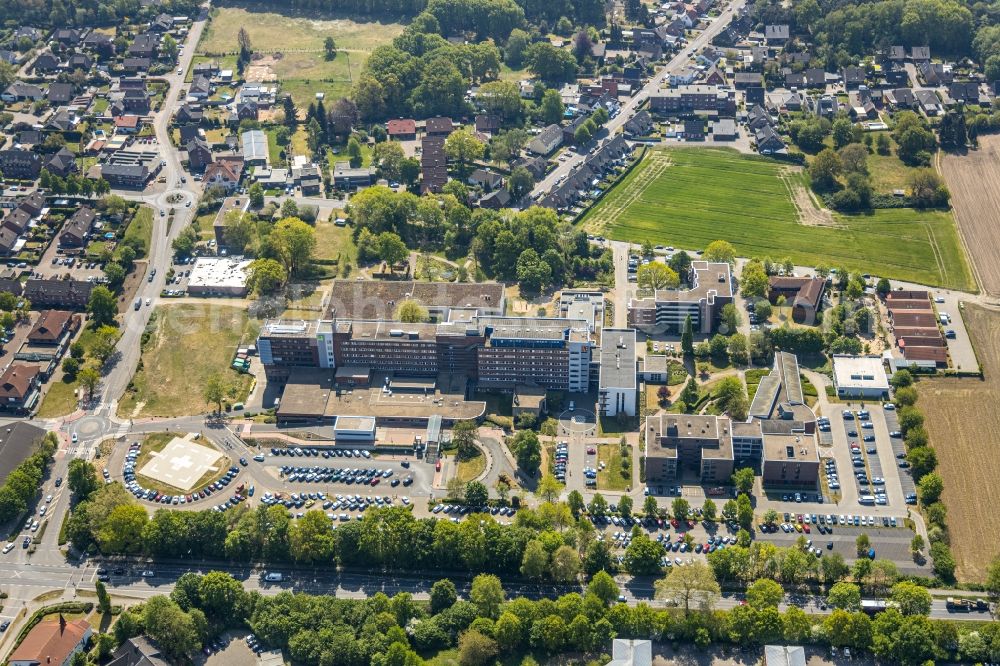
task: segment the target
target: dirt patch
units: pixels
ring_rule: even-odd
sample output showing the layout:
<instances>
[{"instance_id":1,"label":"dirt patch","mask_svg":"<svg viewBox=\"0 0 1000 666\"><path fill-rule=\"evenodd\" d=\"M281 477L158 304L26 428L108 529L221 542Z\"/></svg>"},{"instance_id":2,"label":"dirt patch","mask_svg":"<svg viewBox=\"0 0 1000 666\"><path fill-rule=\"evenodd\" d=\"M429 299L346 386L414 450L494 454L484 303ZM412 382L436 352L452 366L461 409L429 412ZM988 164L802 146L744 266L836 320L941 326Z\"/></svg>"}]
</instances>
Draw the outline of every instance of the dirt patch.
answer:
<instances>
[{"instance_id":1,"label":"dirt patch","mask_svg":"<svg viewBox=\"0 0 1000 666\"><path fill-rule=\"evenodd\" d=\"M1000 296L1000 264L995 260L1000 254L1000 227L996 223L996 211L1000 209L1000 135L981 136L978 150L971 150L965 155L945 154L939 160L939 168L952 195L952 202L960 234L969 253L974 274L982 289L991 296Z\"/></svg>"},{"instance_id":2,"label":"dirt patch","mask_svg":"<svg viewBox=\"0 0 1000 666\"><path fill-rule=\"evenodd\" d=\"M943 498L948 510L948 523L957 569L956 576L963 581L982 581L990 560L1000 552L1000 548L995 539L983 536L1000 532L1000 513L982 509L1000 504L1000 452L991 444L1000 428L1000 411L983 407L1000 402L1000 311L965 303L963 315L972 342L983 365L984 380L945 378L921 380L917 385L928 431L939 461L937 470L943 477L945 489Z\"/></svg>"},{"instance_id":3,"label":"dirt patch","mask_svg":"<svg viewBox=\"0 0 1000 666\"><path fill-rule=\"evenodd\" d=\"M800 223L807 226L814 226L837 227L841 226L835 221L831 212L827 209L820 206L815 197L805 186L795 180L790 172L786 171L782 177L789 189L793 203L798 213Z\"/></svg>"},{"instance_id":4,"label":"dirt patch","mask_svg":"<svg viewBox=\"0 0 1000 666\"><path fill-rule=\"evenodd\" d=\"M277 77L274 68L275 63L281 58L281 54L263 56L255 59L247 66L245 74L246 81L251 82L269 82L276 81Z\"/></svg>"}]
</instances>

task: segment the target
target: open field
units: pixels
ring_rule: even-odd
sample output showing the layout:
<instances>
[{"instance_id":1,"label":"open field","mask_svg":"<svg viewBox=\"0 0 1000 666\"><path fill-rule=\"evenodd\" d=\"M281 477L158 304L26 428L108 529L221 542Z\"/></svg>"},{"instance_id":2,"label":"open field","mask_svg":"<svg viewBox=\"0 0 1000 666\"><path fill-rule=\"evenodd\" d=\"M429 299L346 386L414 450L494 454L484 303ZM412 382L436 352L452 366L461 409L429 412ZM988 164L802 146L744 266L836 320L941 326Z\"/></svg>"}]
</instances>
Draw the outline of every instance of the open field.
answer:
<instances>
[{"instance_id":1,"label":"open field","mask_svg":"<svg viewBox=\"0 0 1000 666\"><path fill-rule=\"evenodd\" d=\"M648 239L658 244L671 244L688 249L702 248L715 239L728 239L742 256L790 257L796 264L841 266L905 280L966 290L976 289L951 213L905 209L878 210L866 215L822 214L808 202L802 177L789 166L773 160L722 149L682 148L650 151L643 163L638 166L581 220L586 229L616 239L638 242ZM803 207L807 223L802 222L796 203Z\"/></svg>"},{"instance_id":2,"label":"open field","mask_svg":"<svg viewBox=\"0 0 1000 666\"><path fill-rule=\"evenodd\" d=\"M943 478L945 489L943 498L948 510L947 518L959 581L983 581L988 562L1000 552L1000 545L993 536L1000 531L1000 514L988 509L1000 503L1000 452L995 444L995 435L1000 429L1000 412L989 407L1000 401L1000 312L965 303L963 314L968 331L982 365L985 379L926 379L917 383L920 400L919 405L925 415L925 424L937 454L939 472Z\"/></svg>"},{"instance_id":3,"label":"open field","mask_svg":"<svg viewBox=\"0 0 1000 666\"><path fill-rule=\"evenodd\" d=\"M486 467L486 456L481 452L477 450L476 454L467 460L461 460L456 457L457 470L456 475L460 482L465 483L473 480L483 473Z\"/></svg>"},{"instance_id":4,"label":"open field","mask_svg":"<svg viewBox=\"0 0 1000 666\"><path fill-rule=\"evenodd\" d=\"M599 463L604 462L606 466L602 471L598 465L597 482L597 490L625 491L630 485L631 474L628 470L623 472L622 463L623 459L620 453L620 444L597 444L597 458ZM628 446L629 453L631 457L631 447Z\"/></svg>"},{"instance_id":5,"label":"open field","mask_svg":"<svg viewBox=\"0 0 1000 666\"><path fill-rule=\"evenodd\" d=\"M150 338L143 346L140 367L120 405L120 415L131 416L138 405L138 416L174 416L207 412L215 408L203 399L203 389L210 375L219 374L230 387L229 399L234 402L246 400L252 380L251 375L239 374L229 368L237 346L242 342L249 343L256 337L260 322L249 319L241 308L220 305L178 304L158 306L150 323ZM200 361L192 365L192 358Z\"/></svg>"},{"instance_id":6,"label":"open field","mask_svg":"<svg viewBox=\"0 0 1000 666\"><path fill-rule=\"evenodd\" d=\"M964 155L943 154L940 160L940 169L950 191L958 226L968 248L973 269L982 289L988 294L994 296L1000 295L1000 266L996 260L1000 253L1000 231L996 224L996 211L1000 209L1000 135L981 136L979 148Z\"/></svg>"},{"instance_id":7,"label":"open field","mask_svg":"<svg viewBox=\"0 0 1000 666\"><path fill-rule=\"evenodd\" d=\"M141 243L143 250L138 256L143 258L148 252L150 247L153 228L153 212L151 208L147 206L141 206L126 229L122 240L135 240Z\"/></svg>"},{"instance_id":8,"label":"open field","mask_svg":"<svg viewBox=\"0 0 1000 666\"><path fill-rule=\"evenodd\" d=\"M237 33L242 26L247 30L254 51L262 56L248 67L248 77L258 79L279 80L283 91L290 94L302 110L315 98L315 93L323 92L329 100L344 96L359 74L371 50L390 41L402 32L403 24L354 19L329 13L317 13L289 10L278 13L270 10L272 6L249 4L242 7L226 7L217 9L197 48L199 56L220 56L234 53L237 48ZM328 35L334 39L338 52L334 59L327 61L323 43Z\"/></svg>"},{"instance_id":9,"label":"open field","mask_svg":"<svg viewBox=\"0 0 1000 666\"><path fill-rule=\"evenodd\" d=\"M36 415L39 418L54 418L67 415L75 411L78 405L78 397L76 392L79 388L85 395L85 389L81 388L78 380L67 381L66 377L62 375L61 371L56 371L49 381L50 385ZM93 329L88 326L83 328L77 339L81 342L88 358L95 338Z\"/></svg>"}]
</instances>

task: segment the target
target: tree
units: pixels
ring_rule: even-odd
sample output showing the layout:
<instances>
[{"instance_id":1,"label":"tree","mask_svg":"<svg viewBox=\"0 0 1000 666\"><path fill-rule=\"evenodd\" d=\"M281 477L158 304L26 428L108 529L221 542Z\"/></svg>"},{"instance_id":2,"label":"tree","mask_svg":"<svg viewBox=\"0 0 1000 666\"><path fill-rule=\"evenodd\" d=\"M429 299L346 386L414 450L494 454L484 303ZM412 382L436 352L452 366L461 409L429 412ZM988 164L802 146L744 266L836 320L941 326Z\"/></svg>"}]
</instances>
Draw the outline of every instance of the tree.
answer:
<instances>
[{"instance_id":1,"label":"tree","mask_svg":"<svg viewBox=\"0 0 1000 666\"><path fill-rule=\"evenodd\" d=\"M553 580L560 583L569 583L575 581L580 572L581 564L580 557L576 549L568 545L562 545L553 552L551 559L551 569L550 573Z\"/></svg>"},{"instance_id":2,"label":"tree","mask_svg":"<svg viewBox=\"0 0 1000 666\"><path fill-rule=\"evenodd\" d=\"M99 580L95 582L96 595L98 600L98 608L101 613L106 614L110 613L111 609L111 599L104 583Z\"/></svg>"},{"instance_id":3,"label":"tree","mask_svg":"<svg viewBox=\"0 0 1000 666\"><path fill-rule=\"evenodd\" d=\"M673 518L679 521L686 521L690 513L690 505L688 501L682 497L679 497L672 500L671 511Z\"/></svg>"},{"instance_id":4,"label":"tree","mask_svg":"<svg viewBox=\"0 0 1000 666\"><path fill-rule=\"evenodd\" d=\"M533 475L538 469L541 463L541 446L536 434L529 430L522 430L517 433L512 442L512 447L515 453L519 466L527 472Z\"/></svg>"},{"instance_id":5,"label":"tree","mask_svg":"<svg viewBox=\"0 0 1000 666\"><path fill-rule=\"evenodd\" d=\"M372 164L377 167L379 174L388 180L393 181L400 179L400 167L402 162L405 158L405 154L399 142L387 141L375 145L372 151Z\"/></svg>"},{"instance_id":6,"label":"tree","mask_svg":"<svg viewBox=\"0 0 1000 666\"><path fill-rule=\"evenodd\" d=\"M201 643L195 623L191 615L182 611L178 605L167 596L153 596L144 603L142 625L150 638L154 639L165 654L173 660L185 661L184 657L193 653L200 649Z\"/></svg>"},{"instance_id":7,"label":"tree","mask_svg":"<svg viewBox=\"0 0 1000 666\"><path fill-rule=\"evenodd\" d=\"M895 389L912 386L913 382L913 377L909 370L904 368L896 370L890 379L891 386Z\"/></svg>"},{"instance_id":8,"label":"tree","mask_svg":"<svg viewBox=\"0 0 1000 666\"><path fill-rule=\"evenodd\" d=\"M471 481L466 484L465 493L465 500L468 505L475 507L481 507L486 506L489 498L488 490L485 485L478 481Z\"/></svg>"},{"instance_id":9,"label":"tree","mask_svg":"<svg viewBox=\"0 0 1000 666\"><path fill-rule=\"evenodd\" d=\"M67 484L75 499L80 500L85 499L99 487L96 470L93 464L81 458L74 458L68 463L67 480Z\"/></svg>"},{"instance_id":10,"label":"tree","mask_svg":"<svg viewBox=\"0 0 1000 666\"><path fill-rule=\"evenodd\" d=\"M560 94L557 89L547 89L544 93L541 101L539 111L543 122L550 124L556 124L560 122L564 116L565 108Z\"/></svg>"},{"instance_id":11,"label":"tree","mask_svg":"<svg viewBox=\"0 0 1000 666\"><path fill-rule=\"evenodd\" d=\"M264 190L261 184L255 181L248 189L248 196L251 208L260 209L264 204Z\"/></svg>"},{"instance_id":12,"label":"tree","mask_svg":"<svg viewBox=\"0 0 1000 666\"><path fill-rule=\"evenodd\" d=\"M702 517L705 522L711 522L717 520L717 507L715 502L709 498L706 498L702 508Z\"/></svg>"},{"instance_id":13,"label":"tree","mask_svg":"<svg viewBox=\"0 0 1000 666\"><path fill-rule=\"evenodd\" d=\"M595 493L588 507L588 511L592 516L601 517L606 516L608 509L608 504L605 498L599 493Z\"/></svg>"},{"instance_id":14,"label":"tree","mask_svg":"<svg viewBox=\"0 0 1000 666\"><path fill-rule=\"evenodd\" d=\"M826 148L818 153L813 159L809 166L809 174L815 189L820 190L827 190L832 189L835 184L837 176L841 173L842 169L840 158L836 152L830 148Z\"/></svg>"},{"instance_id":15,"label":"tree","mask_svg":"<svg viewBox=\"0 0 1000 666\"><path fill-rule=\"evenodd\" d=\"M630 518L632 513L633 501L631 497L627 495L622 495L617 505L619 513L625 518Z\"/></svg>"},{"instance_id":16,"label":"tree","mask_svg":"<svg viewBox=\"0 0 1000 666\"><path fill-rule=\"evenodd\" d=\"M731 480L738 493L748 494L751 493L754 485L755 477L753 469L748 467L737 469L732 475Z\"/></svg>"},{"instance_id":17,"label":"tree","mask_svg":"<svg viewBox=\"0 0 1000 666\"><path fill-rule=\"evenodd\" d=\"M588 596L592 594L602 601L606 605L611 603L618 599L619 592L619 588L613 577L604 570L596 572L587 587L587 592Z\"/></svg>"},{"instance_id":18,"label":"tree","mask_svg":"<svg viewBox=\"0 0 1000 666\"><path fill-rule=\"evenodd\" d=\"M275 293L283 288L287 279L287 274L284 266L276 260L264 258L266 259L256 259L247 266L247 277L246 284L251 293L255 293L263 295Z\"/></svg>"},{"instance_id":19,"label":"tree","mask_svg":"<svg viewBox=\"0 0 1000 666\"><path fill-rule=\"evenodd\" d=\"M624 565L627 571L634 575L653 575L661 572L660 561L663 552L662 545L652 540L646 535L641 533L634 538L626 549L624 557Z\"/></svg>"},{"instance_id":20,"label":"tree","mask_svg":"<svg viewBox=\"0 0 1000 666\"><path fill-rule=\"evenodd\" d=\"M752 528L753 516L753 509L748 495L744 494L740 494L736 501L736 505L737 513L736 518L741 528L748 531Z\"/></svg>"},{"instance_id":21,"label":"tree","mask_svg":"<svg viewBox=\"0 0 1000 666\"><path fill-rule=\"evenodd\" d=\"M926 588L909 581L900 581L893 586L889 597L897 606L902 615L930 615L932 600L930 593Z\"/></svg>"},{"instance_id":22,"label":"tree","mask_svg":"<svg viewBox=\"0 0 1000 666\"><path fill-rule=\"evenodd\" d=\"M855 584L847 582L838 582L831 587L827 595L827 602L832 608L848 611L860 611L861 593L860 588Z\"/></svg>"},{"instance_id":23,"label":"tree","mask_svg":"<svg viewBox=\"0 0 1000 666\"><path fill-rule=\"evenodd\" d=\"M574 142L576 146L583 146L589 143L593 138L593 133L589 126L585 123L577 127L574 133Z\"/></svg>"},{"instance_id":24,"label":"tree","mask_svg":"<svg viewBox=\"0 0 1000 666\"><path fill-rule=\"evenodd\" d=\"M91 356L97 361L99 365L103 365L114 353L118 337L118 329L113 326L102 325L95 331L91 345L90 352Z\"/></svg>"},{"instance_id":25,"label":"tree","mask_svg":"<svg viewBox=\"0 0 1000 666\"><path fill-rule=\"evenodd\" d=\"M555 477L549 474L544 474L540 480L536 489L536 494L547 502L553 502L558 498L563 486Z\"/></svg>"},{"instance_id":26,"label":"tree","mask_svg":"<svg viewBox=\"0 0 1000 666\"><path fill-rule=\"evenodd\" d=\"M759 299L766 298L769 290L769 278L760 261L756 260L752 260L744 266L740 279L740 291L743 296L748 299L759 298Z\"/></svg>"},{"instance_id":27,"label":"tree","mask_svg":"<svg viewBox=\"0 0 1000 666\"><path fill-rule=\"evenodd\" d=\"M529 171L523 166L519 166L514 168L508 180L508 188L513 199L518 201L531 192L535 182L533 177Z\"/></svg>"},{"instance_id":28,"label":"tree","mask_svg":"<svg viewBox=\"0 0 1000 666\"><path fill-rule=\"evenodd\" d=\"M435 582L432 586L430 594L430 612L435 615L453 606L457 600L457 591L453 582L448 579L442 579Z\"/></svg>"},{"instance_id":29,"label":"tree","mask_svg":"<svg viewBox=\"0 0 1000 666\"><path fill-rule=\"evenodd\" d=\"M686 315L683 327L681 339L681 344L682 352L687 356L692 355L694 351L693 340L693 323L690 314Z\"/></svg>"},{"instance_id":30,"label":"tree","mask_svg":"<svg viewBox=\"0 0 1000 666\"><path fill-rule=\"evenodd\" d=\"M869 536L865 533L859 534L856 539L856 550L859 557L866 557L871 545Z\"/></svg>"},{"instance_id":31,"label":"tree","mask_svg":"<svg viewBox=\"0 0 1000 666\"><path fill-rule=\"evenodd\" d=\"M637 283L640 288L653 290L666 289L673 289L679 286L680 282L679 277L675 271L665 264L657 261L652 261L639 267L637 274Z\"/></svg>"},{"instance_id":32,"label":"tree","mask_svg":"<svg viewBox=\"0 0 1000 666\"><path fill-rule=\"evenodd\" d=\"M324 41L324 45L325 57L328 61L335 59L336 55L336 45L334 40L332 36L327 36Z\"/></svg>"},{"instance_id":33,"label":"tree","mask_svg":"<svg viewBox=\"0 0 1000 666\"><path fill-rule=\"evenodd\" d=\"M852 143L841 148L838 153L844 172L851 174L859 174L867 177L868 171L867 162L868 150L864 145L857 143Z\"/></svg>"},{"instance_id":34,"label":"tree","mask_svg":"<svg viewBox=\"0 0 1000 666\"><path fill-rule=\"evenodd\" d=\"M445 151L449 159L458 163L458 173L463 177L467 175L469 162L481 160L485 150L485 145L468 130L460 129L451 133L445 141Z\"/></svg>"},{"instance_id":35,"label":"tree","mask_svg":"<svg viewBox=\"0 0 1000 666\"><path fill-rule=\"evenodd\" d=\"M478 666L492 662L499 652L499 647L495 640L474 629L469 629L461 634L458 641L459 659L460 666Z\"/></svg>"},{"instance_id":36,"label":"tree","mask_svg":"<svg viewBox=\"0 0 1000 666\"><path fill-rule=\"evenodd\" d=\"M777 608L784 597L784 591L780 584L770 579L764 578L756 581L747 589L746 598L748 605L757 610L761 610L768 607Z\"/></svg>"},{"instance_id":37,"label":"tree","mask_svg":"<svg viewBox=\"0 0 1000 666\"><path fill-rule=\"evenodd\" d=\"M218 413L222 413L222 403L226 396L227 390L226 383L218 372L211 374L206 381L203 391L203 397L207 403L214 404Z\"/></svg>"},{"instance_id":38,"label":"tree","mask_svg":"<svg viewBox=\"0 0 1000 666\"><path fill-rule=\"evenodd\" d=\"M838 118L832 124L832 136L835 148L840 149L855 141L855 132L853 124L848 118Z\"/></svg>"},{"instance_id":39,"label":"tree","mask_svg":"<svg viewBox=\"0 0 1000 666\"><path fill-rule=\"evenodd\" d=\"M740 420L744 419L749 408L748 399L742 383L738 377L728 376L720 381L715 391L716 403L721 410L729 413L732 417Z\"/></svg>"},{"instance_id":40,"label":"tree","mask_svg":"<svg viewBox=\"0 0 1000 666\"><path fill-rule=\"evenodd\" d=\"M409 299L403 301L398 307L396 313L396 318L400 321L406 323L418 323L430 321L430 316L427 309L418 302L414 300Z\"/></svg>"},{"instance_id":41,"label":"tree","mask_svg":"<svg viewBox=\"0 0 1000 666\"><path fill-rule=\"evenodd\" d=\"M934 471L924 476L917 485L918 496L922 505L927 506L938 501L943 491L944 487L943 480L941 476Z\"/></svg>"},{"instance_id":42,"label":"tree","mask_svg":"<svg viewBox=\"0 0 1000 666\"><path fill-rule=\"evenodd\" d=\"M672 599L684 608L686 615L690 613L692 606L702 611L710 611L716 601L720 597L721 591L712 569L701 560L696 560L689 565L672 568L666 577L655 582L655 598L663 600Z\"/></svg>"},{"instance_id":43,"label":"tree","mask_svg":"<svg viewBox=\"0 0 1000 666\"><path fill-rule=\"evenodd\" d=\"M879 154L884 156L890 154L891 150L891 142L888 134L884 133L879 133L876 138L876 149Z\"/></svg>"},{"instance_id":44,"label":"tree","mask_svg":"<svg viewBox=\"0 0 1000 666\"><path fill-rule=\"evenodd\" d=\"M310 262L316 245L315 230L309 225L296 217L288 217L279 221L275 226L271 234L281 252L283 260L290 275L295 275Z\"/></svg>"},{"instance_id":45,"label":"tree","mask_svg":"<svg viewBox=\"0 0 1000 666\"><path fill-rule=\"evenodd\" d=\"M920 446L922 447L910 448L907 454L907 459L911 465L911 469L914 479L919 483L923 477L935 470L937 463L936 452L932 447L926 446Z\"/></svg>"},{"instance_id":46,"label":"tree","mask_svg":"<svg viewBox=\"0 0 1000 666\"><path fill-rule=\"evenodd\" d=\"M717 262L734 263L736 255L734 247L729 242L722 240L717 240L708 244L703 255L705 260L712 262Z\"/></svg>"},{"instance_id":47,"label":"tree","mask_svg":"<svg viewBox=\"0 0 1000 666\"><path fill-rule=\"evenodd\" d=\"M88 400L92 400L96 389L100 381L101 376L98 370L91 365L87 365L80 370L77 375L77 379L81 386L85 388L87 392Z\"/></svg>"},{"instance_id":48,"label":"tree","mask_svg":"<svg viewBox=\"0 0 1000 666\"><path fill-rule=\"evenodd\" d=\"M575 78L577 66L576 60L571 52L554 46L546 41L532 43L525 51L527 65L532 72L548 84L558 84L571 81Z\"/></svg>"},{"instance_id":49,"label":"tree","mask_svg":"<svg viewBox=\"0 0 1000 666\"><path fill-rule=\"evenodd\" d=\"M288 534L288 543L289 553L296 562L311 564L328 562L332 559L335 548L335 538L329 527L329 521L326 517L324 512L318 510L306 511L304 516L291 524Z\"/></svg>"},{"instance_id":50,"label":"tree","mask_svg":"<svg viewBox=\"0 0 1000 666\"><path fill-rule=\"evenodd\" d=\"M771 317L772 311L771 305L768 300L761 299L754 304L754 313L757 318L762 321L766 321Z\"/></svg>"},{"instance_id":51,"label":"tree","mask_svg":"<svg viewBox=\"0 0 1000 666\"><path fill-rule=\"evenodd\" d=\"M913 200L918 207L946 207L950 198L950 194L940 175L931 168L911 170L907 178L907 183Z\"/></svg>"},{"instance_id":52,"label":"tree","mask_svg":"<svg viewBox=\"0 0 1000 666\"><path fill-rule=\"evenodd\" d=\"M117 303L115 297L108 288L102 285L98 285L92 289L88 302L87 311L90 316L91 325L96 328L105 325L111 325L115 323L115 317L117 313Z\"/></svg>"},{"instance_id":53,"label":"tree","mask_svg":"<svg viewBox=\"0 0 1000 666\"><path fill-rule=\"evenodd\" d=\"M495 575L481 574L474 578L470 589L469 600L478 607L481 616L495 619L499 614L500 607L506 597L500 581Z\"/></svg>"}]
</instances>

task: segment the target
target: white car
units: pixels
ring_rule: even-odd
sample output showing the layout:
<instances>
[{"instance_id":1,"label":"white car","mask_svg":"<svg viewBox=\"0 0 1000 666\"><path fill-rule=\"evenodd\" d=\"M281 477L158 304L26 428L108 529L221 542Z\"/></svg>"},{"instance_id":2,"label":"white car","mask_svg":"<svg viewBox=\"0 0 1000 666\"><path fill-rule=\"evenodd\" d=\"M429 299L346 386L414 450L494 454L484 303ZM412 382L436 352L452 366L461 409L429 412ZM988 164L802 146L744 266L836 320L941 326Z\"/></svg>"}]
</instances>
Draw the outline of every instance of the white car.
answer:
<instances>
[{"instance_id":1,"label":"white car","mask_svg":"<svg viewBox=\"0 0 1000 666\"><path fill-rule=\"evenodd\" d=\"M15 544L13 543L9 543L4 546L3 550L3 554L9 553L15 546Z\"/></svg>"}]
</instances>

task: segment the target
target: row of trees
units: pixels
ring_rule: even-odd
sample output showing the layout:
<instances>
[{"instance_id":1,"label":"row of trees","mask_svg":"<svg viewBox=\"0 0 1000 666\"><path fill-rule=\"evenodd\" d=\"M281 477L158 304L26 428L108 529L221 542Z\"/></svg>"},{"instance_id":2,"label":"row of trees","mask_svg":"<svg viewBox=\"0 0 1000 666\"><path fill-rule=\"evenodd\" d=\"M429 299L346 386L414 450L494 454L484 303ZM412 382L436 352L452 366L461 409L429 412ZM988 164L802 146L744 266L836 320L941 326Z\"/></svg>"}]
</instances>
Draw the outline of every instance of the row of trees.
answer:
<instances>
[{"instance_id":1,"label":"row of trees","mask_svg":"<svg viewBox=\"0 0 1000 666\"><path fill-rule=\"evenodd\" d=\"M380 591L365 599L348 599L287 592L267 597L243 590L241 583L225 573L183 574L169 596L158 596L122 613L113 631L117 643L143 632L156 640L169 657L180 660L195 654L204 642L226 628L249 629L267 646L287 651L295 663L320 664L419 666L443 650L457 648L459 663L476 666L498 660L533 665L567 651L596 655L607 650L613 638L673 640L705 647L714 642L753 645L781 643L826 645L870 652L883 661L910 666L934 660L994 661L1000 653L1000 625L959 623L928 620L929 594L908 582L897 583L889 592L893 607L871 618L857 609L860 599L859 588L850 584L835 585L828 596L834 612L822 618L812 617L794 605L784 612L777 610L784 597L781 586L766 578L748 588L745 604L726 612L713 610L721 592L711 569L701 562L674 569L655 585L656 596L677 605L677 609L655 610L643 602L634 606L616 603L620 590L612 577L597 574L585 590L549 599L509 598L500 580L489 574L477 575L463 599L452 581L443 579L433 583L428 604L417 603L408 592L389 597Z\"/></svg>"},{"instance_id":2,"label":"row of trees","mask_svg":"<svg viewBox=\"0 0 1000 666\"><path fill-rule=\"evenodd\" d=\"M13 469L0 486L0 523L5 523L21 515L38 494L46 470L58 445L58 441L55 433L47 433L37 444L37 450Z\"/></svg>"},{"instance_id":3,"label":"row of trees","mask_svg":"<svg viewBox=\"0 0 1000 666\"><path fill-rule=\"evenodd\" d=\"M285 217L274 223L268 217L260 218L252 213L238 210L228 211L224 219L224 238L226 245L256 257L248 268L248 288L258 293L271 293L282 288L290 276L303 276L309 271L316 246L315 229L309 224L295 216ZM192 250L198 236L189 228L182 231L174 245L175 252L186 254Z\"/></svg>"}]
</instances>

